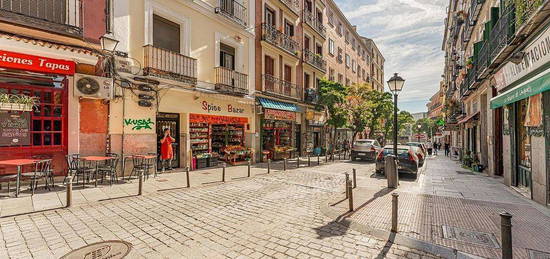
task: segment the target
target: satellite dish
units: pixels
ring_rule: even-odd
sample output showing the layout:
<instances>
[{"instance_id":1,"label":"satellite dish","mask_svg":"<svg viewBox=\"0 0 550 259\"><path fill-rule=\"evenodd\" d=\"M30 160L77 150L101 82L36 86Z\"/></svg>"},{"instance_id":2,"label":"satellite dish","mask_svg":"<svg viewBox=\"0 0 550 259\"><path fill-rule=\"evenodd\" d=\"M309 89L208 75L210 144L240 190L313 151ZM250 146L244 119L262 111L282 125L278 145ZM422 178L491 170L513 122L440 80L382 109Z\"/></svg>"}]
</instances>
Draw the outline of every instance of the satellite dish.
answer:
<instances>
[{"instance_id":1,"label":"satellite dish","mask_svg":"<svg viewBox=\"0 0 550 259\"><path fill-rule=\"evenodd\" d=\"M95 80L89 77L82 77L84 78L80 78L77 82L77 89L82 93L88 95L92 95L98 93L100 89L99 83Z\"/></svg>"}]
</instances>

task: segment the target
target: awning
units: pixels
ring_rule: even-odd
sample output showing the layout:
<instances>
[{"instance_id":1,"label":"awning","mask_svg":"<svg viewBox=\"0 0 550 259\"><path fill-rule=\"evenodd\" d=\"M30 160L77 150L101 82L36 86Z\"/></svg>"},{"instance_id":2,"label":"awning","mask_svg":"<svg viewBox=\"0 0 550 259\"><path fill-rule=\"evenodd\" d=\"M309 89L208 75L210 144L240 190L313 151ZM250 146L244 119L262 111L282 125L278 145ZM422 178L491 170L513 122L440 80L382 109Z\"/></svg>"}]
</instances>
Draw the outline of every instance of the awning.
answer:
<instances>
[{"instance_id":1,"label":"awning","mask_svg":"<svg viewBox=\"0 0 550 259\"><path fill-rule=\"evenodd\" d=\"M258 99L260 103L264 108L281 110L294 112L298 112L299 110L297 106L295 104L278 101L265 98L258 97Z\"/></svg>"},{"instance_id":2,"label":"awning","mask_svg":"<svg viewBox=\"0 0 550 259\"><path fill-rule=\"evenodd\" d=\"M511 103L517 102L518 101L540 93L550 90L550 70L547 70L541 73L543 75L533 77L533 79L527 81L497 96L491 99L490 105L491 109L495 109Z\"/></svg>"},{"instance_id":3,"label":"awning","mask_svg":"<svg viewBox=\"0 0 550 259\"><path fill-rule=\"evenodd\" d=\"M481 112L478 112L480 111L476 112L467 116L458 122L457 124L461 124L467 122L473 118Z\"/></svg>"}]
</instances>

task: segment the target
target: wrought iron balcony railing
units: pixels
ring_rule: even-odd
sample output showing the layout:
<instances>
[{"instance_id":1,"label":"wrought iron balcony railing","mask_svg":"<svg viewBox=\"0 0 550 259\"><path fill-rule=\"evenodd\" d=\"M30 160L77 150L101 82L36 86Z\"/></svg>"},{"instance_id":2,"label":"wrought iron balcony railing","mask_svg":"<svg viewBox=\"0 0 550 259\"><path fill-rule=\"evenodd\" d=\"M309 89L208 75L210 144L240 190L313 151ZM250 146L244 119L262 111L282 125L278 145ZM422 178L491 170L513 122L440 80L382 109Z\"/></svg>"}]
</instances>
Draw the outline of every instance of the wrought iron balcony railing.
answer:
<instances>
[{"instance_id":1,"label":"wrought iron balcony railing","mask_svg":"<svg viewBox=\"0 0 550 259\"><path fill-rule=\"evenodd\" d=\"M150 45L146 45L144 48L144 75L148 77L148 75L187 83L195 86L197 82L197 60L193 58L168 50L163 49Z\"/></svg>"},{"instance_id":2,"label":"wrought iron balcony railing","mask_svg":"<svg viewBox=\"0 0 550 259\"><path fill-rule=\"evenodd\" d=\"M263 74L263 83L264 89L263 87L265 93L288 97L296 99L301 99L301 87L297 86L297 85L287 81L281 80L277 78L272 75L267 74Z\"/></svg>"},{"instance_id":3,"label":"wrought iron balcony railing","mask_svg":"<svg viewBox=\"0 0 550 259\"><path fill-rule=\"evenodd\" d=\"M466 88L469 89L474 89L474 84L477 82L478 70L477 62L474 62L473 65L474 66L470 69L468 69L467 76L467 83Z\"/></svg>"},{"instance_id":4,"label":"wrought iron balcony railing","mask_svg":"<svg viewBox=\"0 0 550 259\"><path fill-rule=\"evenodd\" d=\"M474 27L476 23L482 7L485 1L486 0L471 0L471 4L468 13L469 14L467 18L465 30L464 34L464 41L467 42L470 40L473 30Z\"/></svg>"},{"instance_id":5,"label":"wrought iron balcony railing","mask_svg":"<svg viewBox=\"0 0 550 259\"><path fill-rule=\"evenodd\" d=\"M66 35L79 37L83 37L82 24L82 4L81 0L0 0L0 20L23 25L34 28Z\"/></svg>"},{"instance_id":6,"label":"wrought iron balcony railing","mask_svg":"<svg viewBox=\"0 0 550 259\"><path fill-rule=\"evenodd\" d=\"M293 55L298 56L298 47L299 45L292 37L281 32L274 27L268 24L264 23L262 25L262 40L266 41L288 52Z\"/></svg>"},{"instance_id":7,"label":"wrought iron balcony railing","mask_svg":"<svg viewBox=\"0 0 550 259\"><path fill-rule=\"evenodd\" d=\"M297 0L278 0L286 6L292 11L296 14L299 14L300 8L299 1Z\"/></svg>"},{"instance_id":8,"label":"wrought iron balcony railing","mask_svg":"<svg viewBox=\"0 0 550 259\"><path fill-rule=\"evenodd\" d=\"M217 13L221 14L225 16L239 24L247 27L248 15L247 8L242 4L237 1L233 0L218 0L218 7L215 9Z\"/></svg>"},{"instance_id":9,"label":"wrought iron balcony railing","mask_svg":"<svg viewBox=\"0 0 550 259\"><path fill-rule=\"evenodd\" d=\"M319 21L318 17L308 10L304 9L303 16L304 21L316 31L324 38L326 37L326 29L322 21Z\"/></svg>"},{"instance_id":10,"label":"wrought iron balcony railing","mask_svg":"<svg viewBox=\"0 0 550 259\"><path fill-rule=\"evenodd\" d=\"M305 91L304 101L307 103L313 104L317 104L318 102L319 96L317 90L313 88L306 88Z\"/></svg>"},{"instance_id":11,"label":"wrought iron balcony railing","mask_svg":"<svg viewBox=\"0 0 550 259\"><path fill-rule=\"evenodd\" d=\"M223 67L215 67L215 89L220 92L223 93L235 95L244 95L248 94L249 89L248 88L248 75L239 72Z\"/></svg>"},{"instance_id":12,"label":"wrought iron balcony railing","mask_svg":"<svg viewBox=\"0 0 550 259\"><path fill-rule=\"evenodd\" d=\"M321 55L313 53L310 50L304 49L303 53L303 57L304 61L313 66L324 72L326 71L326 63L327 63Z\"/></svg>"}]
</instances>

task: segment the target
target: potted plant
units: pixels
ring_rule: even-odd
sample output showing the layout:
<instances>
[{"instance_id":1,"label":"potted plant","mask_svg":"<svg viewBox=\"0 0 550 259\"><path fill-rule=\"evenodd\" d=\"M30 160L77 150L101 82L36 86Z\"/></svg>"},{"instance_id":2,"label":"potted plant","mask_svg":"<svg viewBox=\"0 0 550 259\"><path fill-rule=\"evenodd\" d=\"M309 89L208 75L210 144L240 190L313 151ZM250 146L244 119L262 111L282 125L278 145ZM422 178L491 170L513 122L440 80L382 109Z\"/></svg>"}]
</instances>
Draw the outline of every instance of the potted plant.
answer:
<instances>
[{"instance_id":1,"label":"potted plant","mask_svg":"<svg viewBox=\"0 0 550 259\"><path fill-rule=\"evenodd\" d=\"M471 156L471 152L467 150L464 155L463 158L462 162L464 167L469 168L471 168L472 167L473 159Z\"/></svg>"},{"instance_id":2,"label":"potted plant","mask_svg":"<svg viewBox=\"0 0 550 259\"><path fill-rule=\"evenodd\" d=\"M466 60L466 65L467 69L472 69L473 67L473 60L471 57Z\"/></svg>"},{"instance_id":3,"label":"potted plant","mask_svg":"<svg viewBox=\"0 0 550 259\"><path fill-rule=\"evenodd\" d=\"M18 95L2 93L0 96L0 110L21 111L32 111L34 106L38 103L38 98L25 95Z\"/></svg>"},{"instance_id":4,"label":"potted plant","mask_svg":"<svg viewBox=\"0 0 550 259\"><path fill-rule=\"evenodd\" d=\"M466 13L462 10L457 12L457 21L459 24L463 24L466 19Z\"/></svg>"}]
</instances>

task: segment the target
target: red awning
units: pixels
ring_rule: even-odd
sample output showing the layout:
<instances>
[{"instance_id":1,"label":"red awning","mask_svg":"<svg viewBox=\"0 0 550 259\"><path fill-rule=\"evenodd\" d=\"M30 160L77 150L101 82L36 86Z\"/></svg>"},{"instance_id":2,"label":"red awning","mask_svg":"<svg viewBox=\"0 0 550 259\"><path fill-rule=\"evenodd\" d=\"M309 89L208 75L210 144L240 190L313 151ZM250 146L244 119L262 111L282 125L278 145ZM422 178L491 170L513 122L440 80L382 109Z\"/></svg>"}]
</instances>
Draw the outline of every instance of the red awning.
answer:
<instances>
[{"instance_id":1,"label":"red awning","mask_svg":"<svg viewBox=\"0 0 550 259\"><path fill-rule=\"evenodd\" d=\"M479 112L476 112L467 116L458 122L457 124L461 124L467 122L475 117L477 116L475 115L477 115L481 112L477 111Z\"/></svg>"}]
</instances>

